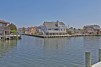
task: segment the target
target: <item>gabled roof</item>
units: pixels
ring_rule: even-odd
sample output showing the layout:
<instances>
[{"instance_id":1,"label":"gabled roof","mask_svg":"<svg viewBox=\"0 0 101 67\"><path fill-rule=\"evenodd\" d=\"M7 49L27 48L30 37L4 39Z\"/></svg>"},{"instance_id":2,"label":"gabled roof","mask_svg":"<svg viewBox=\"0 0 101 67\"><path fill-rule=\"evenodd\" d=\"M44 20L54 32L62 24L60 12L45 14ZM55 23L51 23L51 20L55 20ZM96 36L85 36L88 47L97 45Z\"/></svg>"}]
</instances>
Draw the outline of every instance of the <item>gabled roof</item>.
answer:
<instances>
[{"instance_id":1,"label":"gabled roof","mask_svg":"<svg viewBox=\"0 0 101 67\"><path fill-rule=\"evenodd\" d=\"M60 24L61 25L66 25L62 22L44 22L43 25L48 28L58 28Z\"/></svg>"},{"instance_id":2,"label":"gabled roof","mask_svg":"<svg viewBox=\"0 0 101 67\"><path fill-rule=\"evenodd\" d=\"M43 25L48 28L58 28L58 23L56 22L44 22Z\"/></svg>"},{"instance_id":3,"label":"gabled roof","mask_svg":"<svg viewBox=\"0 0 101 67\"><path fill-rule=\"evenodd\" d=\"M8 24L10 23L3 20L0 20L0 23L4 24Z\"/></svg>"},{"instance_id":4,"label":"gabled roof","mask_svg":"<svg viewBox=\"0 0 101 67\"><path fill-rule=\"evenodd\" d=\"M100 26L98 25L87 25L83 27L86 28L92 28L96 27L100 28Z\"/></svg>"},{"instance_id":5,"label":"gabled roof","mask_svg":"<svg viewBox=\"0 0 101 67\"><path fill-rule=\"evenodd\" d=\"M59 25L66 25L62 22L59 22Z\"/></svg>"}]
</instances>

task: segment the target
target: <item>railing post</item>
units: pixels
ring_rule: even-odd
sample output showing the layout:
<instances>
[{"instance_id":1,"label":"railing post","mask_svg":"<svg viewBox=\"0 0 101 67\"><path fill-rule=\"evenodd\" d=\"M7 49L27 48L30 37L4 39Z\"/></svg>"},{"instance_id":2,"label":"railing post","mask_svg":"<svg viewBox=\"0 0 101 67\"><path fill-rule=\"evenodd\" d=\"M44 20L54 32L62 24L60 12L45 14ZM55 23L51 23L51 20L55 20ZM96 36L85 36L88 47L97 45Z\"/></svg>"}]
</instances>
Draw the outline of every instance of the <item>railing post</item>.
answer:
<instances>
[{"instance_id":1,"label":"railing post","mask_svg":"<svg viewBox=\"0 0 101 67\"><path fill-rule=\"evenodd\" d=\"M101 49L99 49L99 63L101 60Z\"/></svg>"},{"instance_id":2,"label":"railing post","mask_svg":"<svg viewBox=\"0 0 101 67\"><path fill-rule=\"evenodd\" d=\"M91 57L90 52L85 52L85 63L86 67L91 67Z\"/></svg>"}]
</instances>

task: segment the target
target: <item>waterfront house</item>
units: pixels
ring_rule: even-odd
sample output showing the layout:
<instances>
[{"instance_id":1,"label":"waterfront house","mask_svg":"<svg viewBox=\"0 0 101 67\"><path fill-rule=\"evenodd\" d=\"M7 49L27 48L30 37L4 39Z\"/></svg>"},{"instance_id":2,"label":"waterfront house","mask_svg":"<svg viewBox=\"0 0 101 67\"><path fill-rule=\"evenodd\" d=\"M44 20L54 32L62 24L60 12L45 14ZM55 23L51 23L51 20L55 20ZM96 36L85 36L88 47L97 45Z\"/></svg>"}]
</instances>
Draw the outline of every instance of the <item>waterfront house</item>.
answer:
<instances>
[{"instance_id":1,"label":"waterfront house","mask_svg":"<svg viewBox=\"0 0 101 67\"><path fill-rule=\"evenodd\" d=\"M25 32L22 33L26 34L29 34L29 27L27 28L25 28Z\"/></svg>"},{"instance_id":2,"label":"waterfront house","mask_svg":"<svg viewBox=\"0 0 101 67\"><path fill-rule=\"evenodd\" d=\"M18 28L18 32L19 34L23 34L23 29L22 28Z\"/></svg>"},{"instance_id":3,"label":"waterfront house","mask_svg":"<svg viewBox=\"0 0 101 67\"><path fill-rule=\"evenodd\" d=\"M38 31L40 35L43 35L44 33L44 27L45 26L42 25L38 26Z\"/></svg>"},{"instance_id":4,"label":"waterfront house","mask_svg":"<svg viewBox=\"0 0 101 67\"><path fill-rule=\"evenodd\" d=\"M84 31L84 33L91 34L100 34L101 29L99 25L88 25L83 27Z\"/></svg>"},{"instance_id":5,"label":"waterfront house","mask_svg":"<svg viewBox=\"0 0 101 67\"><path fill-rule=\"evenodd\" d=\"M0 20L0 36L4 36L10 34L9 31L10 33L10 29L7 27L10 23L3 20Z\"/></svg>"},{"instance_id":6,"label":"waterfront house","mask_svg":"<svg viewBox=\"0 0 101 67\"><path fill-rule=\"evenodd\" d=\"M32 35L33 34L38 34L38 27L34 26L36 27L29 27L28 29L28 33Z\"/></svg>"},{"instance_id":7,"label":"waterfront house","mask_svg":"<svg viewBox=\"0 0 101 67\"><path fill-rule=\"evenodd\" d=\"M20 35L11 35L14 33L15 34L16 32L17 31L13 29L15 29L15 25L11 24L10 23L3 20L0 20L0 39L15 39L19 38L20 40L21 36ZM17 28L16 27L16 29L17 29Z\"/></svg>"},{"instance_id":8,"label":"waterfront house","mask_svg":"<svg viewBox=\"0 0 101 67\"><path fill-rule=\"evenodd\" d=\"M56 21L58 22L44 22L42 26L40 26L41 32L45 35L63 35L67 34L66 29L66 27L64 23L62 22Z\"/></svg>"},{"instance_id":9,"label":"waterfront house","mask_svg":"<svg viewBox=\"0 0 101 67\"><path fill-rule=\"evenodd\" d=\"M18 28L18 32L19 34L23 34L28 33L28 31L27 33L28 29L24 27L20 28Z\"/></svg>"},{"instance_id":10,"label":"waterfront house","mask_svg":"<svg viewBox=\"0 0 101 67\"><path fill-rule=\"evenodd\" d=\"M26 27L20 28L18 29L18 33L21 34L30 34L30 35L34 34L38 34L39 30L37 26L32 26L34 27L30 27L24 28Z\"/></svg>"}]
</instances>

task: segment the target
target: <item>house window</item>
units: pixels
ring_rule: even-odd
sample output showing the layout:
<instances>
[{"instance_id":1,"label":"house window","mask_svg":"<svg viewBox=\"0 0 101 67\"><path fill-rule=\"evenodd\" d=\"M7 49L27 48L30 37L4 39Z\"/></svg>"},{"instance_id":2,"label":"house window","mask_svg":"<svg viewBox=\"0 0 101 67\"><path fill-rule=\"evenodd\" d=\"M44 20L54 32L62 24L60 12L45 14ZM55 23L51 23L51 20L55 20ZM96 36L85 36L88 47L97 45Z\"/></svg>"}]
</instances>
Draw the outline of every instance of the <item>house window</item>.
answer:
<instances>
[{"instance_id":1,"label":"house window","mask_svg":"<svg viewBox=\"0 0 101 67\"><path fill-rule=\"evenodd\" d=\"M52 29L47 29L50 30Z\"/></svg>"},{"instance_id":2,"label":"house window","mask_svg":"<svg viewBox=\"0 0 101 67\"><path fill-rule=\"evenodd\" d=\"M46 35L49 35L49 33L46 33Z\"/></svg>"},{"instance_id":3,"label":"house window","mask_svg":"<svg viewBox=\"0 0 101 67\"><path fill-rule=\"evenodd\" d=\"M58 29L53 29L56 30L60 30Z\"/></svg>"},{"instance_id":4,"label":"house window","mask_svg":"<svg viewBox=\"0 0 101 67\"><path fill-rule=\"evenodd\" d=\"M58 24L55 24L56 27L58 27Z\"/></svg>"}]
</instances>

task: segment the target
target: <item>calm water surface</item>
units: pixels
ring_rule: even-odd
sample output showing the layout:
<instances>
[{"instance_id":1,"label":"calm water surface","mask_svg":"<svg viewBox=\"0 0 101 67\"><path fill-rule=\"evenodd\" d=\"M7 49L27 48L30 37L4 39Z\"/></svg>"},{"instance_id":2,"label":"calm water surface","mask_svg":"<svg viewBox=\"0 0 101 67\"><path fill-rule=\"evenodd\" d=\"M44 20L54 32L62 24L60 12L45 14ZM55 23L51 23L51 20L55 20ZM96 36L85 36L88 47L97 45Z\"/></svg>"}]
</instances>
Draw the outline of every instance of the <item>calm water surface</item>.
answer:
<instances>
[{"instance_id":1,"label":"calm water surface","mask_svg":"<svg viewBox=\"0 0 101 67\"><path fill-rule=\"evenodd\" d=\"M42 39L44 38L39 38L27 36L22 36L22 39L20 40L3 41L0 41L0 67L84 67L85 65L85 51L90 51L92 56L92 64L96 63L98 60L98 49L101 48L101 37L94 36L86 37L76 37L60 38L48 38Z\"/></svg>"}]
</instances>

